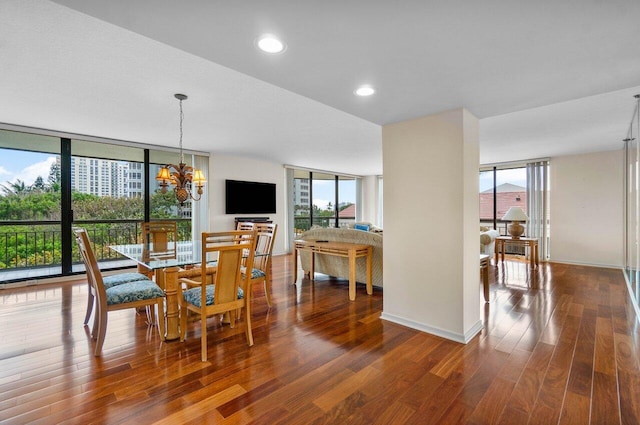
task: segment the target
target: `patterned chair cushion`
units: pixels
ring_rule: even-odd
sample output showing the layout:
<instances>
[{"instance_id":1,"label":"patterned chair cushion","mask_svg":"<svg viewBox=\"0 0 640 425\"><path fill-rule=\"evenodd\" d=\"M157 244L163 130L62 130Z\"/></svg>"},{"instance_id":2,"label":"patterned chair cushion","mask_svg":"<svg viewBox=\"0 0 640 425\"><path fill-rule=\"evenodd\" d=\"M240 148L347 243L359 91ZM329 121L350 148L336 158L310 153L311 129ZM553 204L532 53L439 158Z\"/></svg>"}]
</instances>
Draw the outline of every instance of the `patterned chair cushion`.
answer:
<instances>
[{"instance_id":1,"label":"patterned chair cushion","mask_svg":"<svg viewBox=\"0 0 640 425\"><path fill-rule=\"evenodd\" d=\"M151 280L147 279L124 283L111 287L106 290L107 300L107 305L121 304L136 301L151 299L165 296L164 292Z\"/></svg>"},{"instance_id":2,"label":"patterned chair cushion","mask_svg":"<svg viewBox=\"0 0 640 425\"><path fill-rule=\"evenodd\" d=\"M145 275L138 273L121 273L116 275L106 276L103 277L103 282L106 289L125 283L143 280L149 280Z\"/></svg>"},{"instance_id":3,"label":"patterned chair cushion","mask_svg":"<svg viewBox=\"0 0 640 425\"><path fill-rule=\"evenodd\" d=\"M252 271L251 279L255 279L259 278L264 277L266 276L265 272L259 269L253 268ZM241 271L242 275L244 276L246 273L246 268L242 266Z\"/></svg>"},{"instance_id":4,"label":"patterned chair cushion","mask_svg":"<svg viewBox=\"0 0 640 425\"><path fill-rule=\"evenodd\" d=\"M198 308L202 308L201 301L201 287L196 287L187 290L183 292L183 296L186 302L193 305ZM214 304L214 299L215 285L206 285L206 305L208 306ZM238 291L237 295L238 299L244 299L244 294L242 289L238 287Z\"/></svg>"}]
</instances>

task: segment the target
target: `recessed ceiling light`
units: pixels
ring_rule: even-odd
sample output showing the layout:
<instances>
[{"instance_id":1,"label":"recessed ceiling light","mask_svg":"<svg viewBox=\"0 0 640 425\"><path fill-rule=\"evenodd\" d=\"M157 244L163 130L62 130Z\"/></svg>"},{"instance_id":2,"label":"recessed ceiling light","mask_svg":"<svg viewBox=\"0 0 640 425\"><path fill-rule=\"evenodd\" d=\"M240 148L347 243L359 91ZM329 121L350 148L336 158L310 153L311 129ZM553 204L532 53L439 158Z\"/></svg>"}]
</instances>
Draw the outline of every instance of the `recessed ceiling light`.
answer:
<instances>
[{"instance_id":1,"label":"recessed ceiling light","mask_svg":"<svg viewBox=\"0 0 640 425\"><path fill-rule=\"evenodd\" d=\"M273 54L282 53L286 48L285 44L275 36L270 34L266 34L259 37L256 41L256 45L260 50L264 52Z\"/></svg>"},{"instance_id":2,"label":"recessed ceiling light","mask_svg":"<svg viewBox=\"0 0 640 425\"><path fill-rule=\"evenodd\" d=\"M375 89L373 87L369 86L362 86L357 89L354 92L356 95L365 97L373 95L375 93Z\"/></svg>"}]
</instances>

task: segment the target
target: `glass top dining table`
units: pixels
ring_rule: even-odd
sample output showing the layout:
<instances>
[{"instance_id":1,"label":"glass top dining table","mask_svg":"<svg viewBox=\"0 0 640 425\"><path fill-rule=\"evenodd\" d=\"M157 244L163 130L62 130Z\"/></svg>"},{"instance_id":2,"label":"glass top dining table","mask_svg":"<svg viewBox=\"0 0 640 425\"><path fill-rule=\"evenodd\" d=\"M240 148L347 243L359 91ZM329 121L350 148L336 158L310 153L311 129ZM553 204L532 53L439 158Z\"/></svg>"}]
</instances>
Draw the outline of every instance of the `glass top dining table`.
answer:
<instances>
[{"instance_id":1,"label":"glass top dining table","mask_svg":"<svg viewBox=\"0 0 640 425\"><path fill-rule=\"evenodd\" d=\"M140 271L145 268L154 270L156 283L163 289L166 295L165 310L164 314L166 322L166 340L174 340L179 338L178 327L178 307L179 275L191 266L202 263L202 241L186 241L170 242L160 251L154 250L153 244L137 244L111 245L110 249L136 262ZM207 259L208 270L211 266L215 267L215 259ZM254 252L255 257L267 255L269 253Z\"/></svg>"},{"instance_id":2,"label":"glass top dining table","mask_svg":"<svg viewBox=\"0 0 640 425\"><path fill-rule=\"evenodd\" d=\"M161 251L154 250L153 244L134 244L114 245L110 246L110 249L150 269L154 270L172 267L180 267L200 263L202 259L201 241L187 241L169 242L166 248Z\"/></svg>"},{"instance_id":3,"label":"glass top dining table","mask_svg":"<svg viewBox=\"0 0 640 425\"><path fill-rule=\"evenodd\" d=\"M178 308L179 272L188 266L200 263L202 259L201 241L180 241L176 242L170 242L160 251L154 249L153 244L139 244L111 245L110 249L136 262L140 272L145 268L154 270L155 280L164 291L166 295L164 318L166 322L166 332L165 339L170 340L175 340L179 338L179 312Z\"/></svg>"}]
</instances>

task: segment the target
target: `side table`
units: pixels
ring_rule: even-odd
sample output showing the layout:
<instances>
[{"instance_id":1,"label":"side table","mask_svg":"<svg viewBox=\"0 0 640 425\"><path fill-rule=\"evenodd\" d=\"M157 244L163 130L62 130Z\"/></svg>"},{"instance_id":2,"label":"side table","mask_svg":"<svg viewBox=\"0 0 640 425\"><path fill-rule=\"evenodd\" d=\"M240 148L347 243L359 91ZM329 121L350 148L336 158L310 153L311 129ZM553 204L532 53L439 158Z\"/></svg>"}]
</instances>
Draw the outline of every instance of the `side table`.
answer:
<instances>
[{"instance_id":1,"label":"side table","mask_svg":"<svg viewBox=\"0 0 640 425\"><path fill-rule=\"evenodd\" d=\"M538 238L528 238L522 237L515 239L509 236L500 236L495 239L495 259L497 264L499 256L504 263L504 258L505 244L510 244L521 245L529 248L529 264L532 269L539 265L538 250Z\"/></svg>"}]
</instances>

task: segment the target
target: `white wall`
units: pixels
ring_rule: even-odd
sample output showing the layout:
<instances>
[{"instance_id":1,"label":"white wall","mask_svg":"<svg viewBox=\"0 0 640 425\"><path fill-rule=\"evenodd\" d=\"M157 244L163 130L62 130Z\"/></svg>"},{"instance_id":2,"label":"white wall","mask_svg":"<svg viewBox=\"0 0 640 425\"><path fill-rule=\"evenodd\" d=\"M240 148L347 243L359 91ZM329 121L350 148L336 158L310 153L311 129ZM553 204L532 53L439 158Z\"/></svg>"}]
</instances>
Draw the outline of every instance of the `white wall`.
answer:
<instances>
[{"instance_id":1,"label":"white wall","mask_svg":"<svg viewBox=\"0 0 640 425\"><path fill-rule=\"evenodd\" d=\"M278 227L274 249L274 255L285 253L285 246L284 241L286 236L285 225L286 208L285 193L285 171L282 164L242 157L213 154L209 160L209 215L210 223L208 231L222 231L235 229L234 217L268 216ZM225 214L225 179L276 183L276 214L253 214L249 215L235 214L229 215Z\"/></svg>"},{"instance_id":2,"label":"white wall","mask_svg":"<svg viewBox=\"0 0 640 425\"><path fill-rule=\"evenodd\" d=\"M550 237L550 261L612 267L623 267L623 173L624 159L622 149L581 155L555 157L551 158L550 185L550 214L551 218Z\"/></svg>"},{"instance_id":3,"label":"white wall","mask_svg":"<svg viewBox=\"0 0 640 425\"><path fill-rule=\"evenodd\" d=\"M466 342L481 329L478 239L478 169L479 165L478 120L463 109L451 111L383 127L384 211L384 250L383 267L385 292L382 318L461 342Z\"/></svg>"}]
</instances>

